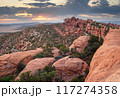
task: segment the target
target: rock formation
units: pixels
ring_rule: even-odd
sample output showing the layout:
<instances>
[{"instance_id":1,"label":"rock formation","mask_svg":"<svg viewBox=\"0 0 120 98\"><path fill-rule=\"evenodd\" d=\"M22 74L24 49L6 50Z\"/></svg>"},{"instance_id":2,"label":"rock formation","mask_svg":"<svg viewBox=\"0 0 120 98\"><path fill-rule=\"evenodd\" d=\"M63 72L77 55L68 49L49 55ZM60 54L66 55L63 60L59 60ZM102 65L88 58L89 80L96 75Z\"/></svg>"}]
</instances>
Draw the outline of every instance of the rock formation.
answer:
<instances>
[{"instance_id":1,"label":"rock formation","mask_svg":"<svg viewBox=\"0 0 120 98\"><path fill-rule=\"evenodd\" d=\"M88 75L85 81L88 82L120 82L120 30L118 29L113 29L115 30L110 30L110 31L106 36L104 40L104 42L102 46L97 50L92 59L90 66L90 70Z\"/></svg>"},{"instance_id":2,"label":"rock formation","mask_svg":"<svg viewBox=\"0 0 120 98\"><path fill-rule=\"evenodd\" d=\"M55 60L54 58L39 58L41 59L36 59L29 62L23 70L23 72L22 70L18 76L17 76L16 80L19 79L20 75L25 72L30 71L31 71L31 74L34 74L38 69L42 69L46 66L48 66L48 65L53 63Z\"/></svg>"},{"instance_id":3,"label":"rock formation","mask_svg":"<svg viewBox=\"0 0 120 98\"><path fill-rule=\"evenodd\" d=\"M68 81L72 80L75 76L76 78L80 73L82 75L86 73L84 72L88 67L87 63L82 60L78 58L69 58L69 56L68 56L66 57L65 57L57 61L52 65L55 66L57 73L56 77L54 78L61 78L61 76L63 80Z\"/></svg>"},{"instance_id":4,"label":"rock formation","mask_svg":"<svg viewBox=\"0 0 120 98\"><path fill-rule=\"evenodd\" d=\"M59 49L55 47L53 47L54 50L52 52L54 57L56 57L60 55L59 53Z\"/></svg>"},{"instance_id":5,"label":"rock formation","mask_svg":"<svg viewBox=\"0 0 120 98\"><path fill-rule=\"evenodd\" d=\"M43 49L39 48L35 50L33 50L22 52L17 52L9 54L6 54L2 56L0 56L0 77L8 75L14 73L17 69L20 62L24 63L22 64L26 64L31 60L32 60L35 55L43 51L41 50Z\"/></svg>"},{"instance_id":6,"label":"rock formation","mask_svg":"<svg viewBox=\"0 0 120 98\"><path fill-rule=\"evenodd\" d=\"M76 51L79 53L82 53L83 52L85 47L88 45L88 41L90 37L88 36L80 36L80 37L73 42L73 44L69 47L70 51L71 49L75 49L76 47Z\"/></svg>"}]
</instances>

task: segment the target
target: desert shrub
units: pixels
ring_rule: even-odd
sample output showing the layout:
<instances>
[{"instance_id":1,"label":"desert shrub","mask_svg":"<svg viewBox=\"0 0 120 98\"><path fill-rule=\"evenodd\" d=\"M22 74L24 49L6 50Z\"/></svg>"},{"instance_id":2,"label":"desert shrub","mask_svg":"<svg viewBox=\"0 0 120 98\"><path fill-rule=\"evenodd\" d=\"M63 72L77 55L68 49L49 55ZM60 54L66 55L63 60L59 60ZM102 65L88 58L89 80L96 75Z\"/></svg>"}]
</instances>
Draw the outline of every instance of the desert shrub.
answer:
<instances>
[{"instance_id":1,"label":"desert shrub","mask_svg":"<svg viewBox=\"0 0 120 98\"><path fill-rule=\"evenodd\" d=\"M80 54L79 53L75 53L71 55L70 54L69 58L79 58L80 56Z\"/></svg>"},{"instance_id":2,"label":"desert shrub","mask_svg":"<svg viewBox=\"0 0 120 98\"><path fill-rule=\"evenodd\" d=\"M65 82L65 81L59 78L55 78L55 82Z\"/></svg>"},{"instance_id":3,"label":"desert shrub","mask_svg":"<svg viewBox=\"0 0 120 98\"><path fill-rule=\"evenodd\" d=\"M30 71L29 71L21 74L20 79L16 81L23 82L52 82L56 73L55 67L53 67L49 65L48 67L47 65L44 69L40 70L42 69L38 69L32 76L31 73Z\"/></svg>"},{"instance_id":4,"label":"desert shrub","mask_svg":"<svg viewBox=\"0 0 120 98\"><path fill-rule=\"evenodd\" d=\"M37 58L43 58L43 54L41 53L36 55L35 54L34 59Z\"/></svg>"},{"instance_id":5,"label":"desert shrub","mask_svg":"<svg viewBox=\"0 0 120 98\"><path fill-rule=\"evenodd\" d=\"M91 35L89 41L88 42L90 43L99 42L99 36Z\"/></svg>"},{"instance_id":6,"label":"desert shrub","mask_svg":"<svg viewBox=\"0 0 120 98\"><path fill-rule=\"evenodd\" d=\"M38 54L33 57L34 59L37 58L49 57L53 57L53 55L52 50L53 50L52 46L48 44L48 45L45 46L47 47L41 47L44 49L43 52L42 52Z\"/></svg>"},{"instance_id":7,"label":"desert shrub","mask_svg":"<svg viewBox=\"0 0 120 98\"><path fill-rule=\"evenodd\" d=\"M18 71L22 71L25 67L26 65L21 62L18 64Z\"/></svg>"},{"instance_id":8,"label":"desert shrub","mask_svg":"<svg viewBox=\"0 0 120 98\"><path fill-rule=\"evenodd\" d=\"M62 44L58 44L54 46L58 48L58 49L62 46L64 46Z\"/></svg>"},{"instance_id":9,"label":"desert shrub","mask_svg":"<svg viewBox=\"0 0 120 98\"><path fill-rule=\"evenodd\" d=\"M56 61L64 57L62 56L59 56L55 57Z\"/></svg>"},{"instance_id":10,"label":"desert shrub","mask_svg":"<svg viewBox=\"0 0 120 98\"><path fill-rule=\"evenodd\" d=\"M64 55L69 52L69 48L61 44L56 44L58 45L54 45L60 50L59 53L59 54Z\"/></svg>"},{"instance_id":11,"label":"desert shrub","mask_svg":"<svg viewBox=\"0 0 120 98\"><path fill-rule=\"evenodd\" d=\"M14 75L10 75L0 78L0 82L10 82L14 81Z\"/></svg>"},{"instance_id":12,"label":"desert shrub","mask_svg":"<svg viewBox=\"0 0 120 98\"><path fill-rule=\"evenodd\" d=\"M81 59L85 59L89 66L90 64L90 63L94 54L99 47L103 44L103 39L98 37L99 36L92 35L91 34L90 39L88 42L88 46L86 46L83 53L81 53L80 57Z\"/></svg>"},{"instance_id":13,"label":"desert shrub","mask_svg":"<svg viewBox=\"0 0 120 98\"><path fill-rule=\"evenodd\" d=\"M73 78L70 82L84 82L85 80L84 76L80 74L78 77Z\"/></svg>"}]
</instances>

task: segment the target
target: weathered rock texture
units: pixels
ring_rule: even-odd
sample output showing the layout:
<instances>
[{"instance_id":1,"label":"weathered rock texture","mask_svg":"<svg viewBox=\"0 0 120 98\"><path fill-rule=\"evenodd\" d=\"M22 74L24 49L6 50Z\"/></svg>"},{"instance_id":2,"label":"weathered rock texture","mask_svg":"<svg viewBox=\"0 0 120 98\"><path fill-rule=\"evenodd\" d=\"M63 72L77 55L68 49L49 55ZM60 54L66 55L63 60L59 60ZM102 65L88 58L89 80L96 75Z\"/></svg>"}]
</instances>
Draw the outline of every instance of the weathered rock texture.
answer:
<instances>
[{"instance_id":1,"label":"weathered rock texture","mask_svg":"<svg viewBox=\"0 0 120 98\"><path fill-rule=\"evenodd\" d=\"M112 30L110 30L110 31L106 36L103 44L96 52L92 59L90 66L90 70L88 75L85 81L88 82L120 82L120 30L116 29Z\"/></svg>"},{"instance_id":2,"label":"weathered rock texture","mask_svg":"<svg viewBox=\"0 0 120 98\"><path fill-rule=\"evenodd\" d=\"M72 80L75 76L76 78L80 73L82 75L86 73L84 72L88 67L87 63L82 60L78 58L69 58L69 56L68 56L66 57L65 57L57 61L52 65L55 66L57 73L56 77L54 78L61 78L61 76L63 80L68 81Z\"/></svg>"},{"instance_id":3,"label":"weathered rock texture","mask_svg":"<svg viewBox=\"0 0 120 98\"><path fill-rule=\"evenodd\" d=\"M76 51L79 53L82 53L83 52L85 47L88 45L88 40L91 38L88 36L80 36L80 37L73 42L73 44L69 47L70 51L73 47L74 50L76 47Z\"/></svg>"},{"instance_id":4,"label":"weathered rock texture","mask_svg":"<svg viewBox=\"0 0 120 98\"><path fill-rule=\"evenodd\" d=\"M35 50L33 50L22 52L17 52L9 54L6 54L2 56L0 56L0 77L5 76L11 74L16 71L20 62L24 63L22 64L26 64L31 60L32 60L35 55L43 51L41 50L43 49L39 48Z\"/></svg>"},{"instance_id":5,"label":"weathered rock texture","mask_svg":"<svg viewBox=\"0 0 120 98\"><path fill-rule=\"evenodd\" d=\"M21 74L28 71L31 71L31 74L34 74L38 69L42 69L46 66L48 66L48 65L53 63L55 60L54 58L38 58L40 59L31 60L26 66L23 70L23 72L22 70L18 76L17 76L16 80L19 79Z\"/></svg>"}]
</instances>

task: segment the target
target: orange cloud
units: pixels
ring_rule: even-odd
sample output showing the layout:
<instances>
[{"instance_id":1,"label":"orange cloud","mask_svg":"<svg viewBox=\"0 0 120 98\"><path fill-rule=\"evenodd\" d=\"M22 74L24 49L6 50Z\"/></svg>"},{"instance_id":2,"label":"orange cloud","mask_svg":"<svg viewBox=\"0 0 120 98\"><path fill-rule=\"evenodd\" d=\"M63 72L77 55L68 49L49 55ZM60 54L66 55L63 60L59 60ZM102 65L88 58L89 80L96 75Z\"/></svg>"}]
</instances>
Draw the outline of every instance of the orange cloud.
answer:
<instances>
[{"instance_id":1,"label":"orange cloud","mask_svg":"<svg viewBox=\"0 0 120 98\"><path fill-rule=\"evenodd\" d=\"M25 12L23 13L19 13L15 14L15 16L26 17L32 17L32 14Z\"/></svg>"},{"instance_id":2,"label":"orange cloud","mask_svg":"<svg viewBox=\"0 0 120 98\"><path fill-rule=\"evenodd\" d=\"M34 20L52 20L52 18L48 18L43 16L38 16L38 17L31 19Z\"/></svg>"},{"instance_id":3,"label":"orange cloud","mask_svg":"<svg viewBox=\"0 0 120 98\"><path fill-rule=\"evenodd\" d=\"M18 19L0 19L0 21L13 21Z\"/></svg>"}]
</instances>

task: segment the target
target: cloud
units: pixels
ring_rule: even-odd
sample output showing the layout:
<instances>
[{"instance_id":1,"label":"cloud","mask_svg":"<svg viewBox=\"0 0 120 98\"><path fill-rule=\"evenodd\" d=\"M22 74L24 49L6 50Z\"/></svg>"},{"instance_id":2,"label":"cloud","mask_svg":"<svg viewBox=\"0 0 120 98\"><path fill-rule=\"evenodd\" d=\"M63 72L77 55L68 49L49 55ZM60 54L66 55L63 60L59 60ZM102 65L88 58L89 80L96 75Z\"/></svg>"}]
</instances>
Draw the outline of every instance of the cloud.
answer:
<instances>
[{"instance_id":1,"label":"cloud","mask_svg":"<svg viewBox=\"0 0 120 98\"><path fill-rule=\"evenodd\" d=\"M18 7L9 7L5 6L7 7L0 7L0 16L4 15L5 14L10 15L14 15L14 14L19 12L23 12L28 8Z\"/></svg>"},{"instance_id":2,"label":"cloud","mask_svg":"<svg viewBox=\"0 0 120 98\"><path fill-rule=\"evenodd\" d=\"M106 0L108 1L110 6L120 6L120 0Z\"/></svg>"},{"instance_id":3,"label":"cloud","mask_svg":"<svg viewBox=\"0 0 120 98\"><path fill-rule=\"evenodd\" d=\"M23 13L19 13L15 14L15 16L24 17L32 17L32 14L25 12Z\"/></svg>"},{"instance_id":4,"label":"cloud","mask_svg":"<svg viewBox=\"0 0 120 98\"><path fill-rule=\"evenodd\" d=\"M13 18L13 19L15 18L19 20L26 20L28 19L29 21L36 20L42 20L42 21L46 19L46 21L54 21L63 20L65 18L73 16L82 15L78 17L85 18L83 17L88 18L86 17L95 18L95 16L97 20L101 20L99 19L104 18L107 20L109 20L120 19L120 8L118 0L114 0L114 2L113 4L112 2L113 0L26 0L27 1L23 0L17 2L23 2L24 6L26 3L26 7L15 7L17 6L12 7L4 6L5 7L0 7L0 17L11 18L9 19ZM32 8L28 8L27 6L32 6ZM58 19L55 17L59 17ZM6 1L8 1L8 0L4 0ZM12 0L14 1L16 0Z\"/></svg>"},{"instance_id":5,"label":"cloud","mask_svg":"<svg viewBox=\"0 0 120 98\"><path fill-rule=\"evenodd\" d=\"M44 8L44 7L53 6L51 7L56 6L56 4L47 2L48 3L26 3L26 5L32 5L32 6Z\"/></svg>"},{"instance_id":6,"label":"cloud","mask_svg":"<svg viewBox=\"0 0 120 98\"><path fill-rule=\"evenodd\" d=\"M33 0L36 1L44 2L47 1L51 1L49 0Z\"/></svg>"},{"instance_id":7,"label":"cloud","mask_svg":"<svg viewBox=\"0 0 120 98\"><path fill-rule=\"evenodd\" d=\"M90 0L88 3L89 6L91 7L95 6L99 6L100 4L100 0Z\"/></svg>"},{"instance_id":8,"label":"cloud","mask_svg":"<svg viewBox=\"0 0 120 98\"><path fill-rule=\"evenodd\" d=\"M96 18L104 19L108 19L108 17L112 19L112 18L116 18L118 16L115 15L103 13L99 13L101 14L80 14L77 16L82 17L91 18L98 19Z\"/></svg>"}]
</instances>

